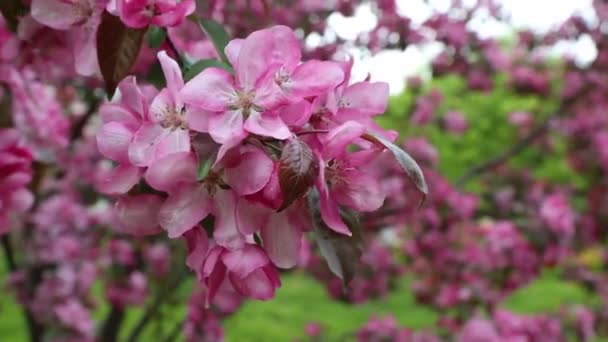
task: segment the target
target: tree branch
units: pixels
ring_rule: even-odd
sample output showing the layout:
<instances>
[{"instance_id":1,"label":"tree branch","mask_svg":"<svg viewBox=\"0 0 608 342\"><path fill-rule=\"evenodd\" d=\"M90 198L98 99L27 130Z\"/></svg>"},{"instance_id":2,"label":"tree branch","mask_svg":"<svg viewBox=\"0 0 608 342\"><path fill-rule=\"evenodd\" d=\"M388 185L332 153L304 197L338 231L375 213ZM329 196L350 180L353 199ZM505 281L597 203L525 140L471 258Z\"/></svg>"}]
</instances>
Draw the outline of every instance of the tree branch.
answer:
<instances>
[{"instance_id":1,"label":"tree branch","mask_svg":"<svg viewBox=\"0 0 608 342\"><path fill-rule=\"evenodd\" d=\"M32 314L24 303L23 308L30 337L30 341L34 342L38 342L42 341L42 326L38 323L37 323ZM11 273L18 270L9 234L4 234L1 238L2 247L4 252L8 268Z\"/></svg>"},{"instance_id":2,"label":"tree branch","mask_svg":"<svg viewBox=\"0 0 608 342\"><path fill-rule=\"evenodd\" d=\"M125 314L124 308L112 304L111 310L104 322L102 328L98 337L98 341L103 342L112 342L117 341L120 329L124 320Z\"/></svg>"},{"instance_id":3,"label":"tree branch","mask_svg":"<svg viewBox=\"0 0 608 342\"><path fill-rule=\"evenodd\" d=\"M95 96L91 96L91 102L90 106L88 110L72 127L70 135L70 140L73 141L81 137L84 129L89 120L97 111L101 102L101 100Z\"/></svg>"},{"instance_id":4,"label":"tree branch","mask_svg":"<svg viewBox=\"0 0 608 342\"><path fill-rule=\"evenodd\" d=\"M168 286L163 289L159 290L152 302L147 307L137 323L130 333L127 340L129 342L135 342L139 336L143 331L145 327L156 314L164 303L166 299L170 297L171 293L175 292L179 287L188 274L188 270L184 267L172 282Z\"/></svg>"},{"instance_id":5,"label":"tree branch","mask_svg":"<svg viewBox=\"0 0 608 342\"><path fill-rule=\"evenodd\" d=\"M474 178L484 173L494 169L520 153L548 131L549 126L552 121L558 115L555 113L550 115L537 126L530 131L525 137L498 155L486 161L467 170L455 183L456 187L460 188Z\"/></svg>"}]
</instances>

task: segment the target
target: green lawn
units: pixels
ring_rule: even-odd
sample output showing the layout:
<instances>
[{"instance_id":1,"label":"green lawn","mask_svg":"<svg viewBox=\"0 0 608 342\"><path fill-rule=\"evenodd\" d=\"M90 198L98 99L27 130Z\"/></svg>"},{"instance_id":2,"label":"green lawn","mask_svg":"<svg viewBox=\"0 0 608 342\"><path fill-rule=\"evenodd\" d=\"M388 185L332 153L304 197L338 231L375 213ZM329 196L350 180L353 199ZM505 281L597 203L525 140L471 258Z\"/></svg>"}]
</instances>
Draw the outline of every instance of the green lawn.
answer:
<instances>
[{"instance_id":1,"label":"green lawn","mask_svg":"<svg viewBox=\"0 0 608 342\"><path fill-rule=\"evenodd\" d=\"M228 342L255 341L290 341L303 335L305 323L316 321L325 325L330 341L341 341L346 339L372 315L381 316L392 313L401 325L416 329L431 328L437 316L432 310L416 304L412 295L407 289L407 281L402 282L401 288L382 300L376 300L360 305L350 305L329 299L322 285L302 273L293 273L283 277L283 284L274 300L267 302L248 302L233 316L224 323ZM573 303L592 304L597 300L577 285L559 280L555 273L546 273L536 281L512 295L505 303L505 308L521 313L541 313L557 310L560 305ZM20 308L15 305L11 295L6 293L0 300L0 335L6 341L26 341L25 324ZM154 340L155 336L167 331L184 317L185 307L164 310L161 325L150 325L143 336L142 341ZM129 310L125 325L132 326L140 316L142 310ZM100 308L95 317L103 317L107 308ZM189 283L180 290L185 295L190 287Z\"/></svg>"}]
</instances>

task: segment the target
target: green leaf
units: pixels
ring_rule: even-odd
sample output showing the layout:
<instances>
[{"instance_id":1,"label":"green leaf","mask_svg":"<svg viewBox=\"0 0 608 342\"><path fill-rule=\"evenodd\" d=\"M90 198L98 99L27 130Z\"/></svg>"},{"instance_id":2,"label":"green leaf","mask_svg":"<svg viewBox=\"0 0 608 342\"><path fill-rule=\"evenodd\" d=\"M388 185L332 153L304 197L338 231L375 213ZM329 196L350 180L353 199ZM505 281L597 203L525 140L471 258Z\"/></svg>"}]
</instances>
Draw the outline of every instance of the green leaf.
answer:
<instances>
[{"instance_id":1,"label":"green leaf","mask_svg":"<svg viewBox=\"0 0 608 342\"><path fill-rule=\"evenodd\" d=\"M213 163L213 160L214 159L210 158L200 163L199 167L198 172L197 180L200 181L204 179L206 177L210 170Z\"/></svg>"},{"instance_id":2,"label":"green leaf","mask_svg":"<svg viewBox=\"0 0 608 342\"><path fill-rule=\"evenodd\" d=\"M228 43L230 39L228 34L225 30L223 26L215 21L210 19L199 19L199 25L203 31L212 42L216 50L222 61L229 65L230 63L225 54L224 49Z\"/></svg>"},{"instance_id":3,"label":"green leaf","mask_svg":"<svg viewBox=\"0 0 608 342\"><path fill-rule=\"evenodd\" d=\"M147 43L150 48L156 48L160 47L165 40L167 36L167 32L162 28L155 26L151 26L148 30L146 34L146 39Z\"/></svg>"},{"instance_id":4,"label":"green leaf","mask_svg":"<svg viewBox=\"0 0 608 342\"><path fill-rule=\"evenodd\" d=\"M230 65L218 60L214 59L204 59L198 61L189 67L184 73L184 80L189 81L205 69L209 67L214 67L224 69L232 73L234 72Z\"/></svg>"}]
</instances>

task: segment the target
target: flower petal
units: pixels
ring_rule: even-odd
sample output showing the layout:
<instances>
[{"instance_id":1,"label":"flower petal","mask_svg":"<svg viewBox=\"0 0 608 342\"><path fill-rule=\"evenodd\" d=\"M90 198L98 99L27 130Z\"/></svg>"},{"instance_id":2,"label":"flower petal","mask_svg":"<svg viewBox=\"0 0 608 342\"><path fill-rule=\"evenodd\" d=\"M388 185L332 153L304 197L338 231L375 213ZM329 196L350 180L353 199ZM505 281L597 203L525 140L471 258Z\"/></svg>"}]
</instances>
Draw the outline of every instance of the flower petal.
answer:
<instances>
[{"instance_id":1,"label":"flower petal","mask_svg":"<svg viewBox=\"0 0 608 342\"><path fill-rule=\"evenodd\" d=\"M248 149L240 155L238 164L232 167L226 167L224 170L224 176L227 183L238 195L247 195L255 193L259 191L267 184L274 169L274 164L272 160L268 155L258 148L253 147Z\"/></svg>"},{"instance_id":2,"label":"flower petal","mask_svg":"<svg viewBox=\"0 0 608 342\"><path fill-rule=\"evenodd\" d=\"M371 115L380 114L386 110L389 96L389 88L387 83L381 82L358 82L346 88L340 100L340 107L349 108L353 108L362 111Z\"/></svg>"},{"instance_id":3,"label":"flower petal","mask_svg":"<svg viewBox=\"0 0 608 342\"><path fill-rule=\"evenodd\" d=\"M216 113L214 113L193 107L188 107L185 114L185 119L188 124L188 128L195 131L205 133L209 132L209 124L210 118Z\"/></svg>"},{"instance_id":4,"label":"flower petal","mask_svg":"<svg viewBox=\"0 0 608 342\"><path fill-rule=\"evenodd\" d=\"M158 212L160 225L168 232L169 238L175 238L179 237L196 225L210 213L212 205L210 198L206 189L202 186L194 184L184 184L170 194Z\"/></svg>"},{"instance_id":5,"label":"flower petal","mask_svg":"<svg viewBox=\"0 0 608 342\"><path fill-rule=\"evenodd\" d=\"M220 112L225 111L230 103L236 96L232 75L227 70L211 67L204 70L185 84L181 91L181 97L185 103L206 110Z\"/></svg>"},{"instance_id":6,"label":"flower petal","mask_svg":"<svg viewBox=\"0 0 608 342\"><path fill-rule=\"evenodd\" d=\"M350 170L342 175L344 181L331 189L331 193L335 200L342 205L347 206L353 209L364 212L369 212L374 211L380 208L384 202L385 196L378 182L373 176L357 170Z\"/></svg>"},{"instance_id":7,"label":"flower petal","mask_svg":"<svg viewBox=\"0 0 608 342\"><path fill-rule=\"evenodd\" d=\"M232 66L236 66L237 64L239 54L244 41L244 39L240 39L236 38L238 39L233 39L228 43L224 49L224 52Z\"/></svg>"},{"instance_id":8,"label":"flower petal","mask_svg":"<svg viewBox=\"0 0 608 342\"><path fill-rule=\"evenodd\" d=\"M167 155L153 162L147 170L144 177L149 185L153 188L160 191L170 192L181 183L192 183L196 182L198 162L196 157L193 153L187 152L179 152Z\"/></svg>"},{"instance_id":9,"label":"flower petal","mask_svg":"<svg viewBox=\"0 0 608 342\"><path fill-rule=\"evenodd\" d=\"M302 234L297 228L288 222L287 214L283 212L281 213L275 213L271 215L267 223L262 229L261 234L262 240L264 244L264 248L272 262L278 267L287 269L295 266L297 262L300 248L300 243Z\"/></svg>"},{"instance_id":10,"label":"flower petal","mask_svg":"<svg viewBox=\"0 0 608 342\"><path fill-rule=\"evenodd\" d=\"M215 141L221 144L224 144L239 137L244 137L246 134L243 127L243 120L241 112L238 109L233 111L227 111L223 113L214 115L209 118L209 133L213 139Z\"/></svg>"},{"instance_id":11,"label":"flower petal","mask_svg":"<svg viewBox=\"0 0 608 342\"><path fill-rule=\"evenodd\" d=\"M244 124L244 129L249 132L255 134L274 138L280 140L288 139L291 135L291 132L287 126L278 115L268 112L261 114L262 113L253 112Z\"/></svg>"},{"instance_id":12,"label":"flower petal","mask_svg":"<svg viewBox=\"0 0 608 342\"><path fill-rule=\"evenodd\" d=\"M292 95L302 98L319 95L332 90L343 81L344 75L342 70L339 65L333 62L312 60L298 65L290 77L290 81L286 86Z\"/></svg>"},{"instance_id":13,"label":"flower petal","mask_svg":"<svg viewBox=\"0 0 608 342\"><path fill-rule=\"evenodd\" d=\"M345 153L346 147L352 143L355 139L360 137L365 131L365 127L353 121L349 121L331 130L327 135L323 137L324 146L323 147L323 157L326 161Z\"/></svg>"},{"instance_id":14,"label":"flower petal","mask_svg":"<svg viewBox=\"0 0 608 342\"><path fill-rule=\"evenodd\" d=\"M129 161L135 165L144 167L150 165L155 156L155 145L157 142L166 131L158 125L151 123L144 123L136 132L130 145L128 151Z\"/></svg>"},{"instance_id":15,"label":"flower petal","mask_svg":"<svg viewBox=\"0 0 608 342\"><path fill-rule=\"evenodd\" d=\"M218 245L231 249L237 249L242 247L245 243L245 238L238 230L236 214L236 204L237 198L233 191L229 190L219 190L215 193L214 200L214 206L213 213L215 217L214 238Z\"/></svg>"},{"instance_id":16,"label":"flower petal","mask_svg":"<svg viewBox=\"0 0 608 342\"><path fill-rule=\"evenodd\" d=\"M31 4L31 16L37 21L42 24L57 30L65 30L86 18L79 12L78 3L72 3L60 0L33 0Z\"/></svg>"},{"instance_id":17,"label":"flower petal","mask_svg":"<svg viewBox=\"0 0 608 342\"><path fill-rule=\"evenodd\" d=\"M256 245L250 244L245 244L242 248L236 249L222 255L222 261L230 272L240 278L244 278L255 270L263 267L269 263L269 260L265 252L261 248Z\"/></svg>"},{"instance_id":18,"label":"flower petal","mask_svg":"<svg viewBox=\"0 0 608 342\"><path fill-rule=\"evenodd\" d=\"M141 168L127 164L121 164L104 174L97 183L97 189L102 193L111 195L127 193L134 185L138 183L143 172Z\"/></svg>"},{"instance_id":19,"label":"flower petal","mask_svg":"<svg viewBox=\"0 0 608 342\"><path fill-rule=\"evenodd\" d=\"M340 216L339 209L337 204L330 195L329 190L325 181L325 167L324 163L320 162L319 169L319 175L316 186L319 191L320 199L320 212L323 220L329 228L339 233L351 236L352 234Z\"/></svg>"},{"instance_id":20,"label":"flower petal","mask_svg":"<svg viewBox=\"0 0 608 342\"><path fill-rule=\"evenodd\" d=\"M183 234L187 244L188 255L186 259L186 265L192 270L197 273L198 278L202 279L202 271L206 256L209 250L209 240L206 232L201 226L197 226Z\"/></svg>"},{"instance_id":21,"label":"flower petal","mask_svg":"<svg viewBox=\"0 0 608 342\"><path fill-rule=\"evenodd\" d=\"M162 203L162 199L156 195L146 194L121 197L115 204L114 212L115 212L117 224L115 228L124 233L140 236L155 234L161 231L157 218L157 214Z\"/></svg>"},{"instance_id":22,"label":"flower petal","mask_svg":"<svg viewBox=\"0 0 608 342\"><path fill-rule=\"evenodd\" d=\"M158 52L157 56L161 65L166 82L166 86L169 92L171 100L177 107L182 107L181 98L179 95L180 90L184 87L184 81L182 77L181 70L179 66L175 60L168 56L165 50Z\"/></svg>"},{"instance_id":23,"label":"flower petal","mask_svg":"<svg viewBox=\"0 0 608 342\"><path fill-rule=\"evenodd\" d=\"M96 137L98 149L103 156L118 162L129 162L129 147L133 138L133 134L132 131L119 122L111 122L102 126Z\"/></svg>"},{"instance_id":24,"label":"flower petal","mask_svg":"<svg viewBox=\"0 0 608 342\"><path fill-rule=\"evenodd\" d=\"M237 62L235 66L237 78L237 84L246 91L254 89L257 83L273 68L277 69L282 66L290 71L300 62L301 56L301 51L298 39L290 28L286 26L273 26L273 27L253 32L248 36L242 44Z\"/></svg>"}]
</instances>

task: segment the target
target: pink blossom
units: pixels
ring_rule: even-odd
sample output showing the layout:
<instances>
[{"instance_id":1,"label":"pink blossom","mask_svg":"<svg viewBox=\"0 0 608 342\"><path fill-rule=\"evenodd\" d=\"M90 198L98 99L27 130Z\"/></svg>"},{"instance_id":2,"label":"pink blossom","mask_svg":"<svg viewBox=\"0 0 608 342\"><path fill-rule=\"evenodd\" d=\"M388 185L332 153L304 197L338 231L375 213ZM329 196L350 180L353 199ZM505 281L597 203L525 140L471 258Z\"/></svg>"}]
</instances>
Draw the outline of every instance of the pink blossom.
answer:
<instances>
[{"instance_id":1,"label":"pink blossom","mask_svg":"<svg viewBox=\"0 0 608 342\"><path fill-rule=\"evenodd\" d=\"M376 179L372 176L357 169L369 162L377 155L377 151L367 150L347 154L345 149L367 130L361 125L353 121L349 121L331 130L324 139L324 143L319 158L319 175L316 182L320 195L320 204L321 214L326 224L332 229L343 234L350 235L350 231L340 217L338 204L363 212L376 211L383 203L385 195L381 191Z\"/></svg>"},{"instance_id":2,"label":"pink blossom","mask_svg":"<svg viewBox=\"0 0 608 342\"><path fill-rule=\"evenodd\" d=\"M142 28L151 25L170 27L178 25L183 22L186 17L194 12L196 5L193 0L116 0L116 7L121 19L127 26L135 28Z\"/></svg>"},{"instance_id":3,"label":"pink blossom","mask_svg":"<svg viewBox=\"0 0 608 342\"><path fill-rule=\"evenodd\" d=\"M207 297L207 304L212 299L225 277L229 279L234 288L242 295L246 297L261 300L267 300L273 298L276 290L281 284L278 273L268 258L264 250L256 245L250 244L246 244L242 248L230 251L222 247L216 246L210 250L204 263L201 274L208 290Z\"/></svg>"},{"instance_id":4,"label":"pink blossom","mask_svg":"<svg viewBox=\"0 0 608 342\"><path fill-rule=\"evenodd\" d=\"M83 76L90 76L98 71L95 40L97 28L101 20L101 14L109 0L72 0L68 1L56 0L33 0L31 6L31 13L33 18L42 24L57 30L68 30L68 34L73 38L73 49L74 59L76 63L76 71Z\"/></svg>"},{"instance_id":5,"label":"pink blossom","mask_svg":"<svg viewBox=\"0 0 608 342\"><path fill-rule=\"evenodd\" d=\"M462 134L467 130L468 126L467 120L462 113L455 111L450 111L446 113L444 119L444 123L447 130L454 133L458 134Z\"/></svg>"},{"instance_id":6,"label":"pink blossom","mask_svg":"<svg viewBox=\"0 0 608 342\"><path fill-rule=\"evenodd\" d=\"M549 228L561 236L570 237L574 232L575 227L574 224L575 217L568 200L562 193L555 193L545 198L542 203L540 209L540 216L545 221Z\"/></svg>"},{"instance_id":7,"label":"pink blossom","mask_svg":"<svg viewBox=\"0 0 608 342\"><path fill-rule=\"evenodd\" d=\"M192 116L188 121L193 130L208 132L215 141L229 146L233 146L244 139L250 133L282 140L290 137L290 131L278 114L273 112L278 107L289 102L295 103L305 97L319 95L333 88L342 81L342 72L334 63L314 61L300 63L301 55L298 41L291 29L283 26L277 26L254 32L244 40L236 39L230 42L224 51L235 68L235 77L223 69L213 68L206 69L186 84L182 93L185 101L190 106L214 113L209 118ZM206 127L201 123L208 119Z\"/></svg>"},{"instance_id":8,"label":"pink blossom","mask_svg":"<svg viewBox=\"0 0 608 342\"><path fill-rule=\"evenodd\" d=\"M24 145L22 140L18 131L14 129L0 129L0 234L4 234L15 225L18 226L15 222L18 216L26 212L31 206L34 200L33 196L27 188L28 183L31 181L33 172L31 166L33 157L30 150Z\"/></svg>"}]
</instances>

